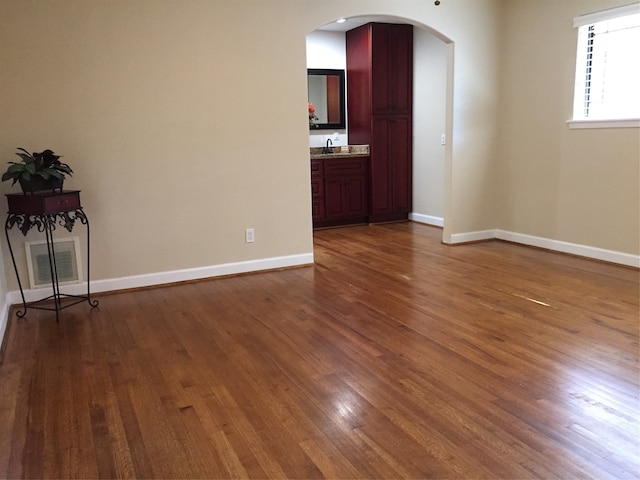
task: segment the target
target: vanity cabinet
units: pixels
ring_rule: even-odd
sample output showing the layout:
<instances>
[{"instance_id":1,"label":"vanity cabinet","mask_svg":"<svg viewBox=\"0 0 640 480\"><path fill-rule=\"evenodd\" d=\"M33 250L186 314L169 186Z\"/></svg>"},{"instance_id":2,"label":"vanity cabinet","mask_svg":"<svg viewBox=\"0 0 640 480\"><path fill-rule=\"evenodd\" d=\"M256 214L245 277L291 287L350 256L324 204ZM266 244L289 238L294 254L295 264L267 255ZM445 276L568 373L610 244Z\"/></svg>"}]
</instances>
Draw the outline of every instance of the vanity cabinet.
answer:
<instances>
[{"instance_id":1,"label":"vanity cabinet","mask_svg":"<svg viewBox=\"0 0 640 480\"><path fill-rule=\"evenodd\" d=\"M352 157L348 158L330 158L311 161L312 169L311 181L312 189L313 224L315 228L362 223L366 223L368 219L368 157Z\"/></svg>"},{"instance_id":2,"label":"vanity cabinet","mask_svg":"<svg viewBox=\"0 0 640 480\"><path fill-rule=\"evenodd\" d=\"M371 223L403 220L407 219L412 207L412 92L413 70L413 31L411 25L370 23L346 32L346 63L347 67L349 144L370 144L370 204L369 219Z\"/></svg>"}]
</instances>

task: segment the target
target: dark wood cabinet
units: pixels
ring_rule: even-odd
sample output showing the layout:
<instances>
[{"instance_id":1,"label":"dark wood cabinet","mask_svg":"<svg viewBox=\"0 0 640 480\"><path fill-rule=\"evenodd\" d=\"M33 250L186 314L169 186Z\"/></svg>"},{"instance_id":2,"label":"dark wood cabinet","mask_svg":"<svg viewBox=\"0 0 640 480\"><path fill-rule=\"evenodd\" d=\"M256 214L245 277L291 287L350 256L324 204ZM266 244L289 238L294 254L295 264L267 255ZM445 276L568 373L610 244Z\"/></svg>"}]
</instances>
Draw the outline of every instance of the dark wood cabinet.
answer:
<instances>
[{"instance_id":1,"label":"dark wood cabinet","mask_svg":"<svg viewBox=\"0 0 640 480\"><path fill-rule=\"evenodd\" d=\"M323 160L311 160L311 180L312 202L312 218L314 222L318 220L324 220L325 218L324 180L323 177Z\"/></svg>"},{"instance_id":2,"label":"dark wood cabinet","mask_svg":"<svg viewBox=\"0 0 640 480\"><path fill-rule=\"evenodd\" d=\"M368 219L368 157L351 157L349 158L342 158L318 160L312 160L312 203L314 228L361 223L366 223Z\"/></svg>"},{"instance_id":3,"label":"dark wood cabinet","mask_svg":"<svg viewBox=\"0 0 640 480\"><path fill-rule=\"evenodd\" d=\"M412 27L407 25L372 24L370 31L372 45L371 49L372 109L372 114L410 114L412 110L412 80L413 50Z\"/></svg>"},{"instance_id":4,"label":"dark wood cabinet","mask_svg":"<svg viewBox=\"0 0 640 480\"><path fill-rule=\"evenodd\" d=\"M371 157L370 174L370 200L369 221L373 223L407 219L412 206L412 92L413 70L413 31L410 25L370 23L346 32L346 59L347 67L349 144L369 144Z\"/></svg>"},{"instance_id":5,"label":"dark wood cabinet","mask_svg":"<svg viewBox=\"0 0 640 480\"><path fill-rule=\"evenodd\" d=\"M370 167L371 171L371 200L370 219L372 223L407 219L411 210L412 190L411 146L412 142L412 127L411 118L405 115L399 116L374 116L372 124L372 142L370 147L371 157Z\"/></svg>"}]
</instances>

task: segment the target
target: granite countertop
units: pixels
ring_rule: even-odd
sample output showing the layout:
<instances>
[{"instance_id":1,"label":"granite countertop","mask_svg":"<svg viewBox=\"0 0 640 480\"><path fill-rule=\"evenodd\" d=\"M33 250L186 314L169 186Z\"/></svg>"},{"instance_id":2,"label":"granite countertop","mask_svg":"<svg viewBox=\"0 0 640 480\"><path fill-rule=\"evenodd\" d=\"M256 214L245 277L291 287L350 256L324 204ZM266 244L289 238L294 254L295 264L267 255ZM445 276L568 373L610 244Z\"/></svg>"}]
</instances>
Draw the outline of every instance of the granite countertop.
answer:
<instances>
[{"instance_id":1,"label":"granite countertop","mask_svg":"<svg viewBox=\"0 0 640 480\"><path fill-rule=\"evenodd\" d=\"M310 158L313 159L341 158L345 158L369 156L369 145L348 145L349 152L343 152L341 146L330 147L331 153L322 153L324 147L310 147Z\"/></svg>"}]
</instances>

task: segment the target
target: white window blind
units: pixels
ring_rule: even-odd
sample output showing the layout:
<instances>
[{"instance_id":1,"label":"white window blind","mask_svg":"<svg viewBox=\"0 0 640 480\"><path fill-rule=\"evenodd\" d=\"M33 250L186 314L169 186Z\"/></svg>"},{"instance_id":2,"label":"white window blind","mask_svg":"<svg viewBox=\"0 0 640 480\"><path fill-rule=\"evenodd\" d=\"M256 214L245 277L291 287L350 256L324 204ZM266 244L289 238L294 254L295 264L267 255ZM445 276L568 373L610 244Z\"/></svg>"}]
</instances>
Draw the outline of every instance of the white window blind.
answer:
<instances>
[{"instance_id":1,"label":"white window blind","mask_svg":"<svg viewBox=\"0 0 640 480\"><path fill-rule=\"evenodd\" d=\"M578 28L578 44L576 66L576 77L574 99L574 120L615 120L640 118L640 3L574 18L574 27Z\"/></svg>"}]
</instances>

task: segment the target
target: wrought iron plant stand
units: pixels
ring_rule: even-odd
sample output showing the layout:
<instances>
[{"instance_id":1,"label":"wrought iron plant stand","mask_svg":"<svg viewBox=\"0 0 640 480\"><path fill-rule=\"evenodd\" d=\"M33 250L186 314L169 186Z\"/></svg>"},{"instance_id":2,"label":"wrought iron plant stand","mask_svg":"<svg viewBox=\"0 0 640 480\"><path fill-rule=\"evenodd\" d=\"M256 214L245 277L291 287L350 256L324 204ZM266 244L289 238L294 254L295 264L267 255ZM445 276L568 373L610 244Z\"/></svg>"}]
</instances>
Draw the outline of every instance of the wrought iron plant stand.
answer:
<instances>
[{"instance_id":1,"label":"wrought iron plant stand","mask_svg":"<svg viewBox=\"0 0 640 480\"><path fill-rule=\"evenodd\" d=\"M28 308L55 311L57 323L61 310L85 301L93 308L98 306L100 302L91 299L90 286L90 236L89 221L80 204L79 191L60 191L38 192L30 195L24 194L7 194L8 208L8 214L5 224L5 233L24 308L15 314L20 318L26 315ZM53 293L45 298L31 302L26 301L15 258L14 252L11 244L9 232L15 225L25 236L34 227L45 235ZM61 292L58 279L58 271L54 249L53 233L58 225L71 232L78 221L87 227L87 268L87 288L86 295L69 295ZM66 297L72 300L63 302ZM53 306L49 305L53 300Z\"/></svg>"}]
</instances>

